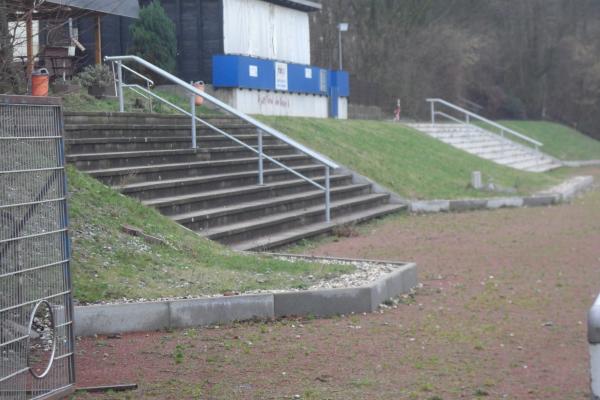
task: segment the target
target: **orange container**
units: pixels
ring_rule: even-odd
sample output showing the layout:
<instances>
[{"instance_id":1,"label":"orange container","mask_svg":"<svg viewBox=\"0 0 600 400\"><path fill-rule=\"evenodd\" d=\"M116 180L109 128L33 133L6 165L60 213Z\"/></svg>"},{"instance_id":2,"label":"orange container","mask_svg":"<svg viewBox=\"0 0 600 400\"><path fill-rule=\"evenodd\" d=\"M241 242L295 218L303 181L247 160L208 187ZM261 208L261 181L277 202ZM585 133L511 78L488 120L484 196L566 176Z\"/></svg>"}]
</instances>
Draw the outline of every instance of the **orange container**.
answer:
<instances>
[{"instance_id":1,"label":"orange container","mask_svg":"<svg viewBox=\"0 0 600 400\"><path fill-rule=\"evenodd\" d=\"M33 72L31 78L32 86L32 96L37 96L44 97L48 96L49 90L49 74L47 69L43 68Z\"/></svg>"},{"instance_id":2,"label":"orange container","mask_svg":"<svg viewBox=\"0 0 600 400\"><path fill-rule=\"evenodd\" d=\"M193 83L193 86L197 89L203 92L204 92L205 88L205 85L203 81L198 81ZM200 96L196 96L195 99L195 104L198 106L202 105L204 101L204 98Z\"/></svg>"}]
</instances>

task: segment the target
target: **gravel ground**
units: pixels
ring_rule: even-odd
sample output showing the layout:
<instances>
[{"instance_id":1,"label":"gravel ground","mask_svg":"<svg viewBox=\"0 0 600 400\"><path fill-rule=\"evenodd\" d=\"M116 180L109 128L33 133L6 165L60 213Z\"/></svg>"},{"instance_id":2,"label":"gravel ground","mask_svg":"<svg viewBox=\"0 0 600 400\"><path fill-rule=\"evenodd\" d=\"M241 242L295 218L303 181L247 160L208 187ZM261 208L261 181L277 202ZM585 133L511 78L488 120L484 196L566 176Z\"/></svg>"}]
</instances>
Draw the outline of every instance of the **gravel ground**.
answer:
<instances>
[{"instance_id":1,"label":"gravel ground","mask_svg":"<svg viewBox=\"0 0 600 400\"><path fill-rule=\"evenodd\" d=\"M81 395L77 398L194 399L480 399L546 399L569 400L589 398L588 361L586 335L586 313L600 289L600 191L596 190L570 204L553 207L394 217L371 225L365 234L314 247L312 254L359 258L417 261L422 288L377 313L318 320L311 319L239 324L223 327L125 335L114 338L86 338L78 341L77 356L78 380L80 386L137 382L141 389L127 394ZM600 168L588 171L599 177Z\"/></svg>"}]
</instances>

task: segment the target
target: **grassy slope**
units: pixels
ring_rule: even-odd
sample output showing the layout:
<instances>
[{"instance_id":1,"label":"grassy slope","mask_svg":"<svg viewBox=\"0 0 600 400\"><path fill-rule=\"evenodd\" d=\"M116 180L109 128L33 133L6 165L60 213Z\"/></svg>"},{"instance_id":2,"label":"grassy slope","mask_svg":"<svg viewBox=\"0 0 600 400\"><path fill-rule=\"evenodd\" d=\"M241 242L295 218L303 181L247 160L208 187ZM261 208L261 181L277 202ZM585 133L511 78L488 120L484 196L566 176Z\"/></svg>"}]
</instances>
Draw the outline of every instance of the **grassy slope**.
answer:
<instances>
[{"instance_id":1,"label":"grassy slope","mask_svg":"<svg viewBox=\"0 0 600 400\"><path fill-rule=\"evenodd\" d=\"M88 95L86 89L81 89L77 91L62 95L64 107L66 111L92 112L118 112L119 108L118 100L116 98L102 99L96 99L95 97ZM144 99L130 91L125 90L125 107L126 111L131 112L137 111L144 112L149 112L149 103ZM167 91L161 90L154 90L154 92L168 101L188 111L190 107L189 100ZM160 102L160 101L154 100L152 112L163 114L181 114L176 110ZM205 106L195 108L198 116L218 115L220 113Z\"/></svg>"},{"instance_id":2,"label":"grassy slope","mask_svg":"<svg viewBox=\"0 0 600 400\"><path fill-rule=\"evenodd\" d=\"M541 150L562 160L581 160L600 159L600 141L594 139L564 125L543 121L499 121L508 127L526 135L543 143L545 143Z\"/></svg>"},{"instance_id":3,"label":"grassy slope","mask_svg":"<svg viewBox=\"0 0 600 400\"><path fill-rule=\"evenodd\" d=\"M152 209L144 207L136 201L121 195L88 176L69 166L68 173L70 192L70 211L73 246L73 278L76 298L82 302L127 298L143 298L150 299L165 296L179 296L223 293L227 291L300 287L310 286L311 281L310 275L320 278L350 271L352 267L323 265L303 262L291 263L266 257L235 253L218 244L202 238L176 224ZM140 238L126 235L120 230L124 223L143 229L145 233L164 239L168 245L150 245Z\"/></svg>"},{"instance_id":4,"label":"grassy slope","mask_svg":"<svg viewBox=\"0 0 600 400\"><path fill-rule=\"evenodd\" d=\"M404 196L412 198L441 198L482 197L489 196L489 193L475 191L467 187L471 172L475 170L482 171L485 181L491 179L497 184L507 187L514 187L520 192L529 192L549 186L558 182L560 178L555 176L522 172L490 162L468 154L402 125L386 122L352 120L342 121L305 118L273 117L260 117L260 119L307 145Z\"/></svg>"}]
</instances>

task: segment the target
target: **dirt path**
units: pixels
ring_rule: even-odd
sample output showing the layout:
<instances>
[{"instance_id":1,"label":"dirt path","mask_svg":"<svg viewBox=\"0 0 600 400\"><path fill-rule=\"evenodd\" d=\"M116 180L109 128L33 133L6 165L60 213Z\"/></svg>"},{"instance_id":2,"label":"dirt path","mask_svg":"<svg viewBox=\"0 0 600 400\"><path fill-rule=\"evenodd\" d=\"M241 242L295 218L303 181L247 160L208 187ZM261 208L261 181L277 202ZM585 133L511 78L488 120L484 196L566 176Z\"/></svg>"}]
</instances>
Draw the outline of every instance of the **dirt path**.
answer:
<instances>
[{"instance_id":1,"label":"dirt path","mask_svg":"<svg viewBox=\"0 0 600 400\"><path fill-rule=\"evenodd\" d=\"M80 385L139 382L141 390L124 395L106 395L102 398L219 399L282 399L364 399L585 399L588 392L588 361L586 337L586 312L600 288L600 191L594 191L571 205L541 208L398 217L371 226L369 234L319 246L311 250L312 254L417 261L423 287L396 308L383 309L382 313L320 320L284 321L195 330L128 335L120 339L92 338L78 341L78 380Z\"/></svg>"}]
</instances>

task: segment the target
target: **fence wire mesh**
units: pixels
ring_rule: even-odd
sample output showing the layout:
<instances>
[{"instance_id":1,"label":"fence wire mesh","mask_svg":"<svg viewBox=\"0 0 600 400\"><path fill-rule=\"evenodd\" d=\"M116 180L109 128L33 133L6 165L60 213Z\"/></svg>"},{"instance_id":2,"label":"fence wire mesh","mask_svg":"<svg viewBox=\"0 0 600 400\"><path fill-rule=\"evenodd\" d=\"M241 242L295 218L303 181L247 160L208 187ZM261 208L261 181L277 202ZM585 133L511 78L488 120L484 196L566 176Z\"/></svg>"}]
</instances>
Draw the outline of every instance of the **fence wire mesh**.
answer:
<instances>
[{"instance_id":1,"label":"fence wire mesh","mask_svg":"<svg viewBox=\"0 0 600 400\"><path fill-rule=\"evenodd\" d=\"M62 129L62 114L60 105L16 104L7 96L0 96L0 398L9 400L44 399L62 391L74 385L74 339L72 326L73 312L69 259L70 253L67 225L66 186Z\"/></svg>"}]
</instances>

